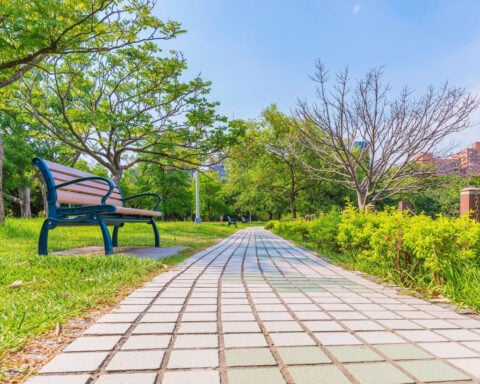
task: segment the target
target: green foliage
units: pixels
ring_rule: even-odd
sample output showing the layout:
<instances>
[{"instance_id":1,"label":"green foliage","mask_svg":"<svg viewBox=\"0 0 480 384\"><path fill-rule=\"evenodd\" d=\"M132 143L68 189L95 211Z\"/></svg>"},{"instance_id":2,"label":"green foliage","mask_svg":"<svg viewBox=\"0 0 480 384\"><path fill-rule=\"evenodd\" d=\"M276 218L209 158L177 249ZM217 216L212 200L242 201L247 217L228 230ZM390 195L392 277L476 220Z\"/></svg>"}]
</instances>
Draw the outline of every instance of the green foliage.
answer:
<instances>
[{"instance_id":1,"label":"green foliage","mask_svg":"<svg viewBox=\"0 0 480 384\"><path fill-rule=\"evenodd\" d=\"M386 209L382 212L370 213L356 210L350 203L341 214L333 211L325 215L321 215L314 221L271 222L268 226L276 232L289 238L307 245L338 260L349 263L352 267L381 277L406 287L434 293L439 292L449 296L458 303L480 308L477 298L468 289L470 283L480 281L480 224L466 216L451 218L440 215L435 219L423 214L413 216L393 209Z\"/></svg>"},{"instance_id":2,"label":"green foliage","mask_svg":"<svg viewBox=\"0 0 480 384\"><path fill-rule=\"evenodd\" d=\"M132 44L139 41L169 39L182 32L180 24L172 21L163 22L152 16L151 8L154 3L147 0L139 0L122 2L117 0L89 0L85 1L69 0L42 0L18 1L0 0L0 89L17 80L29 70L37 66L48 56L70 54L76 52L92 52L105 51Z\"/></svg>"}]
</instances>

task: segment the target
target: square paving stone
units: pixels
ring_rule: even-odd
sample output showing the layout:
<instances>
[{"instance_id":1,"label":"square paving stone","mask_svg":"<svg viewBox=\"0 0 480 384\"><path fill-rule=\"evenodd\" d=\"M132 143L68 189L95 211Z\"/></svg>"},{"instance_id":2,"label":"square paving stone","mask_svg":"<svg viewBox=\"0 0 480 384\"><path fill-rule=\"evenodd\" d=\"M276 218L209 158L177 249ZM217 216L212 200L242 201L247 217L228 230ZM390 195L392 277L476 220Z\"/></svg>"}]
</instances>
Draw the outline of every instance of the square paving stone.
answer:
<instances>
[{"instance_id":1,"label":"square paving stone","mask_svg":"<svg viewBox=\"0 0 480 384\"><path fill-rule=\"evenodd\" d=\"M409 320L391 320L382 319L377 321L382 324L387 328L389 328L393 330L415 330L423 328L419 325Z\"/></svg>"},{"instance_id":2,"label":"square paving stone","mask_svg":"<svg viewBox=\"0 0 480 384\"><path fill-rule=\"evenodd\" d=\"M374 350L367 346L361 345L355 346L330 346L326 348L341 362L346 363L376 361L384 361L384 358L374 351Z\"/></svg>"},{"instance_id":3,"label":"square paving stone","mask_svg":"<svg viewBox=\"0 0 480 384\"><path fill-rule=\"evenodd\" d=\"M295 312L295 315L301 320L331 320L331 318L327 313L318 311L302 311L298 312Z\"/></svg>"},{"instance_id":4,"label":"square paving stone","mask_svg":"<svg viewBox=\"0 0 480 384\"><path fill-rule=\"evenodd\" d=\"M106 368L106 371L126 371L135 370L160 369L164 354L164 351L153 350L155 351L148 350L150 351L121 351L116 353Z\"/></svg>"},{"instance_id":5,"label":"square paving stone","mask_svg":"<svg viewBox=\"0 0 480 384\"><path fill-rule=\"evenodd\" d=\"M412 344L386 344L382 345L377 345L376 348L393 360L409 360L418 359L416 360L424 359L428 359L433 358L433 356Z\"/></svg>"},{"instance_id":6,"label":"square paving stone","mask_svg":"<svg viewBox=\"0 0 480 384\"><path fill-rule=\"evenodd\" d=\"M388 331L373 331L369 332L356 332L357 336L363 339L370 344L387 344L402 343L406 343L406 341L398 336L392 332Z\"/></svg>"},{"instance_id":7,"label":"square paving stone","mask_svg":"<svg viewBox=\"0 0 480 384\"><path fill-rule=\"evenodd\" d=\"M140 321L142 323L169 323L176 322L180 314L176 313L146 313Z\"/></svg>"},{"instance_id":8,"label":"square paving stone","mask_svg":"<svg viewBox=\"0 0 480 384\"><path fill-rule=\"evenodd\" d=\"M230 349L225 351L227 366L256 366L273 365L277 365L277 364L269 349L267 348L244 348L240 349Z\"/></svg>"},{"instance_id":9,"label":"square paving stone","mask_svg":"<svg viewBox=\"0 0 480 384\"><path fill-rule=\"evenodd\" d=\"M360 313L351 311L330 311L329 314L330 315L337 319L342 320L367 319L368 318L364 315Z\"/></svg>"},{"instance_id":10,"label":"square paving stone","mask_svg":"<svg viewBox=\"0 0 480 384\"><path fill-rule=\"evenodd\" d=\"M80 337L75 340L63 350L69 352L92 351L108 351L113 350L116 345L122 336L118 335L116 336L100 336L84 337Z\"/></svg>"},{"instance_id":11,"label":"square paving stone","mask_svg":"<svg viewBox=\"0 0 480 384\"><path fill-rule=\"evenodd\" d=\"M292 376L296 384L349 384L350 382L340 370L336 367L332 365L322 365L320 366L294 367L289 367L288 369Z\"/></svg>"},{"instance_id":12,"label":"square paving stone","mask_svg":"<svg viewBox=\"0 0 480 384\"><path fill-rule=\"evenodd\" d=\"M415 382L411 379L397 368L388 363L382 362L374 362L370 363L364 363L346 364L345 366L361 384L408 384Z\"/></svg>"},{"instance_id":13,"label":"square paving stone","mask_svg":"<svg viewBox=\"0 0 480 384\"><path fill-rule=\"evenodd\" d=\"M423 360L425 361L405 361L399 363L402 367L420 381L425 382L443 382L465 380L469 379L466 375L452 367L441 361Z\"/></svg>"},{"instance_id":14,"label":"square paving stone","mask_svg":"<svg viewBox=\"0 0 480 384\"><path fill-rule=\"evenodd\" d=\"M304 347L281 347L277 349L281 357L285 364L289 365L304 364L317 364L330 363L331 361L325 354L320 347L314 347L306 346Z\"/></svg>"},{"instance_id":15,"label":"square paving stone","mask_svg":"<svg viewBox=\"0 0 480 384\"><path fill-rule=\"evenodd\" d=\"M108 352L89 352L87 353L61 353L55 357L40 370L40 373L49 373L72 372L93 372L101 365L108 355Z\"/></svg>"},{"instance_id":16,"label":"square paving stone","mask_svg":"<svg viewBox=\"0 0 480 384\"><path fill-rule=\"evenodd\" d=\"M135 305L150 304L153 300L153 298L127 298L125 299L118 304L122 305Z\"/></svg>"},{"instance_id":17,"label":"square paving stone","mask_svg":"<svg viewBox=\"0 0 480 384\"><path fill-rule=\"evenodd\" d=\"M253 313L249 313L245 312L247 313L222 313L222 321L254 321L255 319Z\"/></svg>"},{"instance_id":18,"label":"square paving stone","mask_svg":"<svg viewBox=\"0 0 480 384\"><path fill-rule=\"evenodd\" d=\"M177 333L184 334L193 334L204 333L202 334L211 333L217 333L217 322L181 322Z\"/></svg>"},{"instance_id":19,"label":"square paving stone","mask_svg":"<svg viewBox=\"0 0 480 384\"><path fill-rule=\"evenodd\" d=\"M440 335L429 330L400 330L396 333L413 342L435 342L448 341L446 338Z\"/></svg>"},{"instance_id":20,"label":"square paving stone","mask_svg":"<svg viewBox=\"0 0 480 384\"><path fill-rule=\"evenodd\" d=\"M263 323L263 324L265 328L268 332L278 332L299 331L303 331L302 327L296 322L294 321L267 321Z\"/></svg>"},{"instance_id":21,"label":"square paving stone","mask_svg":"<svg viewBox=\"0 0 480 384\"><path fill-rule=\"evenodd\" d=\"M66 384L64 383L73 384L86 384L90 379L90 375L65 375L57 376L50 375L46 376L35 376L26 381L26 384Z\"/></svg>"},{"instance_id":22,"label":"square paving stone","mask_svg":"<svg viewBox=\"0 0 480 384\"><path fill-rule=\"evenodd\" d=\"M187 349L198 348L218 348L218 334L210 334L206 335L200 334L192 334L190 335L178 335L176 339L174 344L174 348L183 348Z\"/></svg>"},{"instance_id":23,"label":"square paving stone","mask_svg":"<svg viewBox=\"0 0 480 384\"><path fill-rule=\"evenodd\" d=\"M270 334L271 339L272 338L274 345L279 346L301 346L316 345L316 343L308 334L301 332L287 332L283 333L274 333Z\"/></svg>"},{"instance_id":24,"label":"square paving stone","mask_svg":"<svg viewBox=\"0 0 480 384\"><path fill-rule=\"evenodd\" d=\"M181 311L182 307L182 305L152 305L149 309L148 313L164 313L177 314Z\"/></svg>"},{"instance_id":25,"label":"square paving stone","mask_svg":"<svg viewBox=\"0 0 480 384\"><path fill-rule=\"evenodd\" d=\"M442 335L449 339L457 341L479 341L480 339L480 334L464 329L446 329L444 330L439 330L435 331Z\"/></svg>"},{"instance_id":26,"label":"square paving stone","mask_svg":"<svg viewBox=\"0 0 480 384\"><path fill-rule=\"evenodd\" d=\"M328 332L329 331L345 331L345 327L344 329L338 322L334 321L331 321L326 320L322 321L305 321L304 323L307 327L309 329L312 331Z\"/></svg>"},{"instance_id":27,"label":"square paving stone","mask_svg":"<svg viewBox=\"0 0 480 384\"><path fill-rule=\"evenodd\" d=\"M122 335L127 332L131 325L130 323L99 323L91 326L84 332L84 335L111 335L118 334Z\"/></svg>"},{"instance_id":28,"label":"square paving stone","mask_svg":"<svg viewBox=\"0 0 480 384\"><path fill-rule=\"evenodd\" d=\"M208 370L191 370L187 371L167 371L162 381L162 384L220 384L220 377L218 371Z\"/></svg>"},{"instance_id":29,"label":"square paving stone","mask_svg":"<svg viewBox=\"0 0 480 384\"><path fill-rule=\"evenodd\" d=\"M238 312L236 313L243 312L252 312L252 307L249 305L243 305L239 304L237 305L222 305L221 308L221 312L226 313L232 313Z\"/></svg>"},{"instance_id":30,"label":"square paving stone","mask_svg":"<svg viewBox=\"0 0 480 384\"><path fill-rule=\"evenodd\" d=\"M476 351L480 352L480 342L478 341L475 341L471 342L462 342L463 345L467 346L467 347L475 350Z\"/></svg>"},{"instance_id":31,"label":"square paving stone","mask_svg":"<svg viewBox=\"0 0 480 384\"><path fill-rule=\"evenodd\" d=\"M186 314L187 313L198 312L216 312L217 310L217 305L188 305L185 309Z\"/></svg>"},{"instance_id":32,"label":"square paving stone","mask_svg":"<svg viewBox=\"0 0 480 384\"><path fill-rule=\"evenodd\" d=\"M236 334L224 334L224 343L226 348L245 347L263 347L268 345L266 339L262 333L240 333Z\"/></svg>"},{"instance_id":33,"label":"square paving stone","mask_svg":"<svg viewBox=\"0 0 480 384\"><path fill-rule=\"evenodd\" d=\"M156 378L156 373L129 373L127 374L111 374L101 375L95 383L98 384L155 384ZM70 381L65 381L64 383L70 384Z\"/></svg>"},{"instance_id":34,"label":"square paving stone","mask_svg":"<svg viewBox=\"0 0 480 384\"><path fill-rule=\"evenodd\" d=\"M452 342L438 342L440 343L435 342L433 343L418 343L419 346L425 349L434 355L441 358L451 358L474 357L478 357L478 353L466 348L458 343Z\"/></svg>"},{"instance_id":35,"label":"square paving stone","mask_svg":"<svg viewBox=\"0 0 480 384\"><path fill-rule=\"evenodd\" d=\"M184 313L182 317L182 321L188 322L189 321L217 321L217 313L215 312L191 312L189 313Z\"/></svg>"},{"instance_id":36,"label":"square paving stone","mask_svg":"<svg viewBox=\"0 0 480 384\"><path fill-rule=\"evenodd\" d=\"M345 332L317 332L314 334L321 344L326 345L356 345L363 343L355 337L349 333Z\"/></svg>"},{"instance_id":37,"label":"square paving stone","mask_svg":"<svg viewBox=\"0 0 480 384\"><path fill-rule=\"evenodd\" d=\"M284 321L293 320L292 316L287 312L259 312L259 316L262 321Z\"/></svg>"},{"instance_id":38,"label":"square paving stone","mask_svg":"<svg viewBox=\"0 0 480 384\"><path fill-rule=\"evenodd\" d=\"M402 317L397 313L389 311L363 311L363 314L375 320L388 319L401 319Z\"/></svg>"},{"instance_id":39,"label":"square paving stone","mask_svg":"<svg viewBox=\"0 0 480 384\"><path fill-rule=\"evenodd\" d=\"M278 368L247 368L243 369L228 369L227 371L229 384L284 384L286 383L283 376Z\"/></svg>"},{"instance_id":40,"label":"square paving stone","mask_svg":"<svg viewBox=\"0 0 480 384\"><path fill-rule=\"evenodd\" d=\"M451 329L458 328L458 326L444 320L438 319L419 319L414 321L426 328L435 329Z\"/></svg>"},{"instance_id":41,"label":"square paving stone","mask_svg":"<svg viewBox=\"0 0 480 384\"><path fill-rule=\"evenodd\" d=\"M224 334L225 333L253 333L260 332L260 328L257 322L247 321L244 321L240 322L222 322L222 326Z\"/></svg>"},{"instance_id":42,"label":"square paving stone","mask_svg":"<svg viewBox=\"0 0 480 384\"><path fill-rule=\"evenodd\" d=\"M379 324L373 321L365 320L347 320L342 322L345 326L354 331L383 331L386 329L383 327Z\"/></svg>"},{"instance_id":43,"label":"square paving stone","mask_svg":"<svg viewBox=\"0 0 480 384\"><path fill-rule=\"evenodd\" d=\"M171 354L169 359L167 369L183 368L215 368L219 366L218 349L197 349L195 350L173 350Z\"/></svg>"},{"instance_id":44,"label":"square paving stone","mask_svg":"<svg viewBox=\"0 0 480 384\"><path fill-rule=\"evenodd\" d=\"M137 313L111 313L103 316L96 322L101 323L132 323L138 318L139 314Z\"/></svg>"},{"instance_id":45,"label":"square paving stone","mask_svg":"<svg viewBox=\"0 0 480 384\"><path fill-rule=\"evenodd\" d=\"M116 313L138 313L138 314L144 311L147 307L147 305L121 305L118 307L113 311L111 312Z\"/></svg>"},{"instance_id":46,"label":"square paving stone","mask_svg":"<svg viewBox=\"0 0 480 384\"><path fill-rule=\"evenodd\" d=\"M167 348L170 342L171 336L169 335L132 335L127 339L125 343L122 347L122 350L130 350L153 349L163 349Z\"/></svg>"},{"instance_id":47,"label":"square paving stone","mask_svg":"<svg viewBox=\"0 0 480 384\"><path fill-rule=\"evenodd\" d=\"M477 377L478 378L480 378L480 358L470 358L468 359L454 359L448 360L448 361L456 366Z\"/></svg>"},{"instance_id":48,"label":"square paving stone","mask_svg":"<svg viewBox=\"0 0 480 384\"><path fill-rule=\"evenodd\" d=\"M139 323L135 328L132 333L135 334L169 334L173 333L175 327L175 323Z\"/></svg>"}]
</instances>

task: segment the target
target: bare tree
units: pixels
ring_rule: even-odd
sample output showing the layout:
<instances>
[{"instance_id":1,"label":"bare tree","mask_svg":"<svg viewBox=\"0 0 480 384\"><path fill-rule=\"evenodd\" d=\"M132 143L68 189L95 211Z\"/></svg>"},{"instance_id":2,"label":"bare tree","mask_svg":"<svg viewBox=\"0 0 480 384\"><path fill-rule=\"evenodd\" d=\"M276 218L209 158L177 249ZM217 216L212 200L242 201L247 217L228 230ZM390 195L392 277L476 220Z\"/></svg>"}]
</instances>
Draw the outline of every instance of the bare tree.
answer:
<instances>
[{"instance_id":1,"label":"bare tree","mask_svg":"<svg viewBox=\"0 0 480 384\"><path fill-rule=\"evenodd\" d=\"M421 98L414 98L412 92L405 87L393 102L388 99L390 88L382 81L383 71L379 68L368 71L362 79L352 84L347 69L338 74L332 91L328 87L328 73L321 62L317 62L315 75L311 78L317 83L317 95L319 103L310 106L300 100L296 112L298 139L303 149L310 151L321 160L322 167L305 164L311 175L316 178L342 184L356 192L359 209L364 209L368 205L400 193L416 192L431 181L435 173L434 169L415 161L419 154L436 151L452 133L459 132L469 126L469 116L479 105L480 99L461 88L450 86L446 83L435 91L431 86Z\"/></svg>"}]
</instances>

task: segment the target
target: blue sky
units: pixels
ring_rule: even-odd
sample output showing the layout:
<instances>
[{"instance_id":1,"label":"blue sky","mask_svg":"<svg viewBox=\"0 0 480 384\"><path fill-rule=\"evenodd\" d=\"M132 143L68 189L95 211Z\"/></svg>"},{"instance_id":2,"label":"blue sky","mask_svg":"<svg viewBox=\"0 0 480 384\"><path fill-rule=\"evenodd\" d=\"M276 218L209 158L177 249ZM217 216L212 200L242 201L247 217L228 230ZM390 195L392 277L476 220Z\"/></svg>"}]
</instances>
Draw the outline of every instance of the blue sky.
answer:
<instances>
[{"instance_id":1,"label":"blue sky","mask_svg":"<svg viewBox=\"0 0 480 384\"><path fill-rule=\"evenodd\" d=\"M413 89L418 96L422 95L428 85L439 86L446 81L480 94L480 0L474 0L264 0L158 0L155 13L159 18L179 21L188 32L169 42L162 43L165 50L175 49L183 52L188 62L189 75L201 74L203 79L212 81L211 99L221 102L219 112L230 118L254 119L271 103L276 103L283 112L288 113L294 108L298 99L315 102L315 83L308 77L314 73L316 59L320 59L332 74L348 67L353 78L359 78L370 68L384 66L385 79L392 87L391 98L395 97L403 85ZM480 126L474 126L455 139L461 147L480 139ZM480 112L473 116L472 123L480 124Z\"/></svg>"}]
</instances>

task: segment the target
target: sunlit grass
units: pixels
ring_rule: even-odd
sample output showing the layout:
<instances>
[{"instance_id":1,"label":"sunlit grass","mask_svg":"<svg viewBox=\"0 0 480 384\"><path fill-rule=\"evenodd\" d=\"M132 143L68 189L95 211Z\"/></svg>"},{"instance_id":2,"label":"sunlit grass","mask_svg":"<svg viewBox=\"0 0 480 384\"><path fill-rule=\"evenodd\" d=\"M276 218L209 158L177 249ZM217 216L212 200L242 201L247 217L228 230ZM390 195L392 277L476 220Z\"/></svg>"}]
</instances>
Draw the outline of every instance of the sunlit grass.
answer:
<instances>
[{"instance_id":1,"label":"sunlit grass","mask_svg":"<svg viewBox=\"0 0 480 384\"><path fill-rule=\"evenodd\" d=\"M158 261L122 255L108 256L56 256L51 253L55 251L90 246L104 245L99 227L79 227L58 228L50 232L49 241L49 256L37 256L37 242L42 220L38 219L25 220L17 219L7 219L6 224L0 227L0 358L5 352L19 349L33 337L54 328L57 322L62 324L70 318L84 314L91 310L115 303L128 292L162 271L164 264L171 265L178 263L190 255L213 244L222 238L234 232L235 228L229 227L224 223L203 223L199 226L189 222L158 223L162 246L184 246L189 247L179 255ZM126 224L119 232L119 246L153 246L153 233L151 226L143 224ZM16 281L22 281L22 286L15 288L6 288Z\"/></svg>"}]
</instances>

